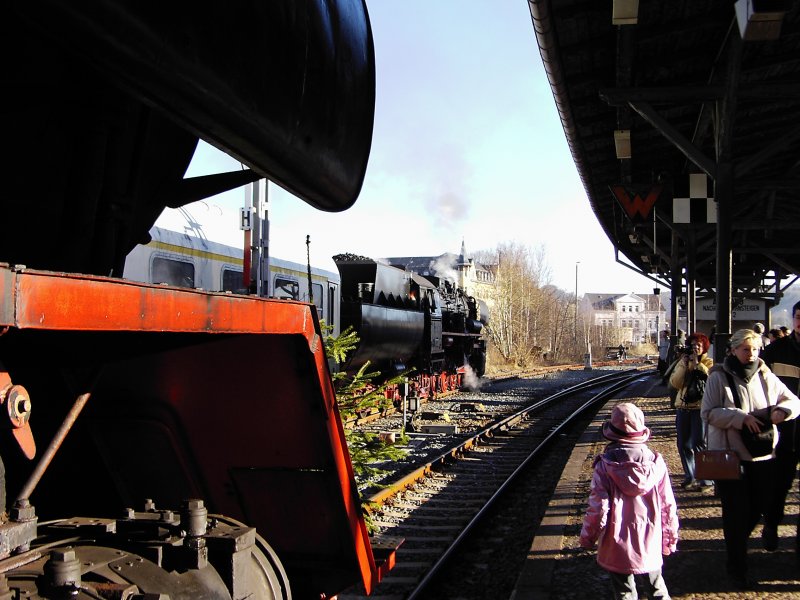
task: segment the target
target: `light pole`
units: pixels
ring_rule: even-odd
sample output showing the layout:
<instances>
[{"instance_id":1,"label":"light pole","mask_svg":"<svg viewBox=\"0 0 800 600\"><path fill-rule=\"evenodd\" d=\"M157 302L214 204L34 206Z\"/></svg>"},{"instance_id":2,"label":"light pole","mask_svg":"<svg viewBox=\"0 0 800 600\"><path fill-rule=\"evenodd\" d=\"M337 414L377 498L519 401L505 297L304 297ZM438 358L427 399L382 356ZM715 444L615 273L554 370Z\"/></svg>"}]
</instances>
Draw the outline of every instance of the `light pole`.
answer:
<instances>
[{"instance_id":1,"label":"light pole","mask_svg":"<svg viewBox=\"0 0 800 600\"><path fill-rule=\"evenodd\" d=\"M580 262L581 261L577 261L575 267L575 310L574 327L574 331L575 345L577 350L578 334L577 336L578 328L578 270Z\"/></svg>"}]
</instances>

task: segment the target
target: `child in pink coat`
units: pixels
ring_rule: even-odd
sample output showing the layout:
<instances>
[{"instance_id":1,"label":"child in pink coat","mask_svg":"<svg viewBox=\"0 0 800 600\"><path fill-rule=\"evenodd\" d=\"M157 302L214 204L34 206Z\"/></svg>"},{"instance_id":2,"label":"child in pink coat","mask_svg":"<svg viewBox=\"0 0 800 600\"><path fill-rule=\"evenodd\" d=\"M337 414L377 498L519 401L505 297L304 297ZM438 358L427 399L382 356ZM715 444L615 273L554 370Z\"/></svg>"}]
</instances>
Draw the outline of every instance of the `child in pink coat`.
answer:
<instances>
[{"instance_id":1,"label":"child in pink coat","mask_svg":"<svg viewBox=\"0 0 800 600\"><path fill-rule=\"evenodd\" d=\"M580 536L580 545L588 550L598 544L597 563L609 573L615 598L637 599L636 580L640 580L650 598L669 600L669 594L661 573L663 556L675 552L678 536L678 521L675 501L666 464L661 456L646 445L651 431L646 427L643 412L632 403L621 403L614 407L609 420L602 426L603 435L610 441L603 454L595 459L588 506Z\"/></svg>"}]
</instances>

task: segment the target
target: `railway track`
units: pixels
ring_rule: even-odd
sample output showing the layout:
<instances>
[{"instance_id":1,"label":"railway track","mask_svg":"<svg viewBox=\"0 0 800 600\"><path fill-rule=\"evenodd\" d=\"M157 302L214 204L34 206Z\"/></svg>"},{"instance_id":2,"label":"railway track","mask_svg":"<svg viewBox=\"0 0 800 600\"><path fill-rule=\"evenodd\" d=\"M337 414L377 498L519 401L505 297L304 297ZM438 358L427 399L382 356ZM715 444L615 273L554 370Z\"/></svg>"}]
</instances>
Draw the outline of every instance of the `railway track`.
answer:
<instances>
[{"instance_id":1,"label":"railway track","mask_svg":"<svg viewBox=\"0 0 800 600\"><path fill-rule=\"evenodd\" d=\"M505 379L512 379L522 376L532 376L569 371L581 371L585 369L585 364L561 364L555 365L538 367L517 373L511 373L506 376L494 381L501 381ZM348 418L343 424L347 428L355 428L363 426L381 418L395 414L399 411L393 405L382 410L374 409L369 413ZM623 361L614 360L596 361L593 364L595 368L622 366L626 365L633 366L643 358L630 358ZM460 390L450 390L440 392L431 397L421 398L421 404L439 400L458 395ZM648 361L650 356L645 356L643 360Z\"/></svg>"},{"instance_id":2,"label":"railway track","mask_svg":"<svg viewBox=\"0 0 800 600\"><path fill-rule=\"evenodd\" d=\"M490 509L497 499L511 486L518 475L532 464L562 433L619 391L642 377L643 371L621 371L595 378L547 397L498 420L366 499L373 511L374 522L382 535L406 539L398 552L397 565L369 598L383 600L397 600L418 598ZM353 590L339 595L340 600L354 600L366 597Z\"/></svg>"}]
</instances>

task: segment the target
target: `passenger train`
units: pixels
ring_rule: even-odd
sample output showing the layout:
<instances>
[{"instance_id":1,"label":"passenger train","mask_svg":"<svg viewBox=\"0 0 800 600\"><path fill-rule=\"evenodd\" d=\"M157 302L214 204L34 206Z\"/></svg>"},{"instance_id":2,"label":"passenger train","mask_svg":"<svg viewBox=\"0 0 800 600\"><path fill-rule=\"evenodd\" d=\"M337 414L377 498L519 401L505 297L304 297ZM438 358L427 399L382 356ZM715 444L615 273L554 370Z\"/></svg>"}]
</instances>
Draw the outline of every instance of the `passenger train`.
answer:
<instances>
[{"instance_id":1,"label":"passenger train","mask_svg":"<svg viewBox=\"0 0 800 600\"><path fill-rule=\"evenodd\" d=\"M189 233L176 231L155 225L150 231L151 242L134 248L126 259L123 278L141 282L204 290L210 292L249 293L244 281L244 250ZM332 335L339 335L340 298L340 278L338 274L311 266L311 293L309 293L309 273L306 265L270 256L267 286L262 295L269 298L314 303L319 319L324 321Z\"/></svg>"}]
</instances>

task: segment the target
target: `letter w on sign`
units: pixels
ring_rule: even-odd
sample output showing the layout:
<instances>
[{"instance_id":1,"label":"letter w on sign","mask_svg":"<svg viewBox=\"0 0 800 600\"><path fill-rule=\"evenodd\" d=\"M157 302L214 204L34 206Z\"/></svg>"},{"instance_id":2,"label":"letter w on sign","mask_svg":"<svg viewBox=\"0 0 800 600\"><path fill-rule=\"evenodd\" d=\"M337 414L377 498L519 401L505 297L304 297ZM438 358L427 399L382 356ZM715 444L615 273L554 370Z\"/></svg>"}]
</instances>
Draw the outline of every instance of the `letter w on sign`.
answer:
<instances>
[{"instance_id":1,"label":"letter w on sign","mask_svg":"<svg viewBox=\"0 0 800 600\"><path fill-rule=\"evenodd\" d=\"M634 223L640 223L649 220L651 210L658 199L662 191L662 185L651 186L646 188L639 187L638 189L631 186L619 185L614 185L609 188L630 220Z\"/></svg>"}]
</instances>

